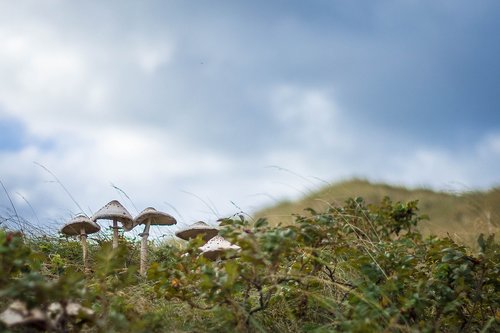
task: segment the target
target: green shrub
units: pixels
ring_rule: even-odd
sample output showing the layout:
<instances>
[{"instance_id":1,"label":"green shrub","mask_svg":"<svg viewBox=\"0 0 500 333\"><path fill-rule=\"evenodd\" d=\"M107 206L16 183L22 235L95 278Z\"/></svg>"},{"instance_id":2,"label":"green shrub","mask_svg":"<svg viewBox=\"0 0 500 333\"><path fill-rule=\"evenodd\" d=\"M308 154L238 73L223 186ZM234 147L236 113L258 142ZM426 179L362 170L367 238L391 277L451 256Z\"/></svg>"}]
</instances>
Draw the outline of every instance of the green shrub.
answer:
<instances>
[{"instance_id":1,"label":"green shrub","mask_svg":"<svg viewBox=\"0 0 500 333\"><path fill-rule=\"evenodd\" d=\"M203 242L200 237L191 241L184 248L165 243L152 247L147 280L137 273L137 244L129 240L121 241L119 249L111 249L109 242L90 243L92 260L90 272L83 272L78 243L55 238L25 239L22 235L0 230L0 303L2 311L12 300L22 300L30 306L44 309L52 302L77 301L95 311L95 318L84 325L66 324L60 331L82 329L87 332L162 332L166 331L267 332L372 332L380 331L403 332L454 332L458 331L483 332L499 330L500 310L500 246L493 236L481 236L478 240L479 252L475 254L448 238L423 238L416 227L424 217L418 214L417 202L395 203L386 198L378 205L366 205L361 198L349 199L343 207L331 207L323 213L310 209L306 215L297 215L292 225L270 227L263 218L253 223L242 217L221 220L221 235L242 249L227 252L224 260L210 261L199 254L198 248Z\"/></svg>"},{"instance_id":2,"label":"green shrub","mask_svg":"<svg viewBox=\"0 0 500 333\"><path fill-rule=\"evenodd\" d=\"M309 216L296 216L296 224L270 228L264 219L252 224L244 219L224 220L221 235L242 248L237 258L213 263L197 255L196 249L200 244L198 240L191 242L185 255L177 254L177 267L155 265L150 276L155 281L158 294L170 300L176 299L211 313L217 321L216 331L258 331L273 327L276 313L281 313L280 324L284 331L294 326L296 330L334 330L359 332L391 330L396 331L438 331L477 330L496 324L499 295L498 272L499 267L498 246L491 237L486 240L481 236L482 252L476 257L450 239L424 238L414 228L423 217L418 216L417 202L393 203L387 198L378 206L366 206L362 199L350 199L343 208L330 208L325 214L310 210Z\"/></svg>"}]
</instances>

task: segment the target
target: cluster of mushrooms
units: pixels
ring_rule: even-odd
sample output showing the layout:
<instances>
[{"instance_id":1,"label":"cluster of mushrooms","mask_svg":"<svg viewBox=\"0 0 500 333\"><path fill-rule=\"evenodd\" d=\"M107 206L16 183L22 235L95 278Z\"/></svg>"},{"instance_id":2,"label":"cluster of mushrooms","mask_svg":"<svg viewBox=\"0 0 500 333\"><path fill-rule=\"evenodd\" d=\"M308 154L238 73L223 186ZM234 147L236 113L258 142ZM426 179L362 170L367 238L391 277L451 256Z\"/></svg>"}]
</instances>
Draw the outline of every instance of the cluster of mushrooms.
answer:
<instances>
[{"instance_id":1,"label":"cluster of mushrooms","mask_svg":"<svg viewBox=\"0 0 500 333\"><path fill-rule=\"evenodd\" d=\"M222 257L223 254L228 250L239 250L240 247L227 241L222 237L218 235L218 228L210 226L203 221L199 221L180 231L176 232L176 236L185 240L189 240L196 237L201 234L203 239L206 243L202 246L198 248L205 257L211 260L215 260Z\"/></svg>"},{"instance_id":2,"label":"cluster of mushrooms","mask_svg":"<svg viewBox=\"0 0 500 333\"><path fill-rule=\"evenodd\" d=\"M61 228L61 233L68 236L80 236L83 252L84 271L88 272L88 258L87 235L100 231L100 227L95 221L102 220L111 220L113 232L113 248L118 248L119 232L119 222L125 231L129 231L142 223L145 227L141 235L140 274L145 276L147 268L147 241L151 225L172 225L178 222L170 215L150 207L143 210L137 217L133 218L127 210L117 200L113 200L98 211L90 218L84 215L78 215ZM23 326L37 328L43 330L53 330L66 321L79 319L88 320L94 316L94 312L90 309L86 308L75 302L62 303L53 303L44 311L38 308L28 309L25 303L20 301L14 301L4 312L0 313L0 321L10 328ZM218 235L218 228L209 225L201 220L175 233L177 237L186 240L190 240L200 235L205 242L199 249L202 255L211 260L222 259L227 250L239 251L240 247L229 242Z\"/></svg>"},{"instance_id":3,"label":"cluster of mushrooms","mask_svg":"<svg viewBox=\"0 0 500 333\"><path fill-rule=\"evenodd\" d=\"M99 220L112 220L113 238L112 248L118 248L119 232L119 228L118 223L120 223L124 231L130 231L137 226L141 224L145 226L141 234L140 267L140 274L145 276L147 268L147 241L151 224L152 225L164 226L177 224L175 218L168 214L157 210L151 207L144 209L137 217L133 218L123 205L115 199L100 209L90 218L82 214L75 217L61 228L60 232L65 235L70 236L80 236L83 252L83 258L84 270L88 271L88 258L87 235L98 232L102 228L95 222ZM239 246L232 244L218 235L218 228L210 226L204 222L199 221L175 233L177 237L186 240L194 238L201 234L206 243L199 248L203 255L207 258L213 260L217 259L228 249L239 250Z\"/></svg>"}]
</instances>

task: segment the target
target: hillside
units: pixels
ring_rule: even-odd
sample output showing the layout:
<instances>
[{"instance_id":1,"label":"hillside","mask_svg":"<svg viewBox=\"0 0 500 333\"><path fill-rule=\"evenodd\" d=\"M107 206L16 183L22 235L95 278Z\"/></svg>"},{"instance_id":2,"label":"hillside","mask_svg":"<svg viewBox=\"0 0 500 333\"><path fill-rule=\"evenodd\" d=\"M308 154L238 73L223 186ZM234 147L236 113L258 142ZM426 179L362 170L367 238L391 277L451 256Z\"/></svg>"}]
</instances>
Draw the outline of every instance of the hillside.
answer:
<instances>
[{"instance_id":1,"label":"hillside","mask_svg":"<svg viewBox=\"0 0 500 333\"><path fill-rule=\"evenodd\" d=\"M372 183L365 180L354 179L327 186L306 197L294 202L283 202L275 206L266 208L253 215L257 217L266 217L272 224L292 222L293 218L292 214L305 214L304 209L310 207L318 211L322 211L330 205L338 206L343 204L348 197L363 197L367 203L378 203L387 195L394 201L402 201L419 200L420 212L429 216L429 220L420 222L420 230L426 235L433 234L441 236L449 235L458 242L474 246L478 235L482 233L488 234L500 232L500 186L487 191L476 191L457 194L444 192L438 192L422 188L414 189L378 183Z\"/></svg>"}]
</instances>

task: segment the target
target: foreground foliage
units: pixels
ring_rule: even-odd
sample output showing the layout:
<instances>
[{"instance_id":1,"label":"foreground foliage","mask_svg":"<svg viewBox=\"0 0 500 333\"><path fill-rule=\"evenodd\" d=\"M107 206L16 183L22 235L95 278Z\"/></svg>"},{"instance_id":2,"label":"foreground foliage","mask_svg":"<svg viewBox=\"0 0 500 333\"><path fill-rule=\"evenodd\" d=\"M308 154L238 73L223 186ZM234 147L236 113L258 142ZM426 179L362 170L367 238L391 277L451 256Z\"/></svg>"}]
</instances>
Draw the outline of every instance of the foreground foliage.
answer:
<instances>
[{"instance_id":1,"label":"foreground foliage","mask_svg":"<svg viewBox=\"0 0 500 333\"><path fill-rule=\"evenodd\" d=\"M362 199L348 199L343 207L331 207L325 212L308 211L307 216L296 216L293 225L270 227L264 219L251 223L243 217L222 220L221 236L241 247L239 252L228 252L225 260L212 262L199 255L200 239L195 239L183 248L165 244L155 249L147 280L137 275L137 244L124 241L118 250L112 250L108 244L91 244L92 273L85 275L79 261L78 244L55 239L29 240L21 235L0 231L0 305L2 310L13 300L22 300L30 307L45 309L54 301L78 301L95 311L95 317L62 325L58 331L137 332L192 331L291 332L295 331L318 332L336 331L345 332L453 332L460 331L483 332L500 330L500 246L491 235L478 238L479 253L475 253L447 238L423 238L416 227L423 217L419 216L416 202L394 203L387 198L378 205L366 205Z\"/></svg>"}]
</instances>

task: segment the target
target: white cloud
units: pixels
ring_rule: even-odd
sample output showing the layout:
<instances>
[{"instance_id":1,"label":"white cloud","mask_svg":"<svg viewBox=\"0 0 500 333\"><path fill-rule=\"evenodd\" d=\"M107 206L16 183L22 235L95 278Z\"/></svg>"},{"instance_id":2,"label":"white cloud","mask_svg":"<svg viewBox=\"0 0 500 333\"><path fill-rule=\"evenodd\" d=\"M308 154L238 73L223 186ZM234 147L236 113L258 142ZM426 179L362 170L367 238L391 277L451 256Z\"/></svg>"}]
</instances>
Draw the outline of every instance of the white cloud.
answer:
<instances>
[{"instance_id":1,"label":"white cloud","mask_svg":"<svg viewBox=\"0 0 500 333\"><path fill-rule=\"evenodd\" d=\"M141 77L141 73L152 74L171 61L174 53L174 43L165 37L160 40L156 37L137 33L126 35L120 40L102 40L94 38L70 38L60 27L38 20L22 25L23 19L16 23L21 29L14 29L6 23L0 23L0 91L0 111L23 122L29 133L43 137L53 137L58 134L82 132L109 120L126 122L121 107L137 93L133 89L148 79ZM134 118L138 119L142 116L138 111ZM132 118L131 123L137 123Z\"/></svg>"},{"instance_id":2,"label":"white cloud","mask_svg":"<svg viewBox=\"0 0 500 333\"><path fill-rule=\"evenodd\" d=\"M173 49L171 45L166 45L162 43L151 45L141 45L137 46L135 52L139 65L147 74L151 74L157 71L160 67L165 65L169 63L173 56Z\"/></svg>"},{"instance_id":3,"label":"white cloud","mask_svg":"<svg viewBox=\"0 0 500 333\"><path fill-rule=\"evenodd\" d=\"M69 127L73 123L79 123L92 108L88 108L90 95L90 105L99 106L105 98L102 88L95 89L99 86L99 77L94 75L93 70L94 64L92 64L85 49L69 41L61 40L55 31L48 28L30 27L13 34L0 25L0 50L7 49L6 53L0 51L0 72L5 73L0 78L0 103L4 111L24 122L28 131L46 136L50 136L64 124Z\"/></svg>"},{"instance_id":4,"label":"white cloud","mask_svg":"<svg viewBox=\"0 0 500 333\"><path fill-rule=\"evenodd\" d=\"M54 172L88 214L117 196L130 208L130 204L109 183L115 184L127 192L140 210L149 205L169 211L168 203L176 208L187 222L202 219L214 220L214 216L203 200L224 215L238 210L230 201L247 211L286 197L298 197L330 181L355 175L410 185L430 185L440 188L456 181L485 187L498 180L500 137L497 132L476 139L479 144L458 151L413 139L404 132L413 128L410 120L397 133L389 126L372 125L370 119L379 118L385 121L384 103L398 97L393 90L382 96L378 92L400 84L397 73L407 80L409 72L398 73L397 68L413 68L424 52L410 52L396 40L367 35L363 29L344 33L349 26L324 25L329 34L317 34L319 25L310 25L300 14L293 17L293 26L275 24L281 20L263 18L262 27L241 19L196 15L194 21L184 16L166 23L150 10L132 13L127 8L150 8L145 5L114 7L99 3L43 2L33 1L13 6L18 1L0 3L0 115L20 123L30 140L20 140L27 145L18 151L0 151L0 179L5 182L12 196L18 191L33 204L41 218L63 220L78 209L51 176L32 162L39 162ZM17 195L16 203L31 215L24 202ZM87 12L98 13L95 23L86 17ZM425 49L426 58L435 55ZM265 168L272 165L287 169ZM376 104L385 96L379 109ZM397 54L398 63L391 62ZM367 117L369 111L377 117Z\"/></svg>"},{"instance_id":5,"label":"white cloud","mask_svg":"<svg viewBox=\"0 0 500 333\"><path fill-rule=\"evenodd\" d=\"M303 146L310 148L327 150L330 149L345 150L350 148L354 140L353 134L347 132L342 125L344 117L333 97L333 94L324 88L307 88L294 85L281 84L271 89L270 100L272 110L283 131L282 135L289 138L294 145Z\"/></svg>"},{"instance_id":6,"label":"white cloud","mask_svg":"<svg viewBox=\"0 0 500 333\"><path fill-rule=\"evenodd\" d=\"M492 133L487 135L481 140L477 146L477 149L482 157L487 158L493 156L497 156L495 157L500 158L500 133Z\"/></svg>"},{"instance_id":7,"label":"white cloud","mask_svg":"<svg viewBox=\"0 0 500 333\"><path fill-rule=\"evenodd\" d=\"M400 152L392 157L388 156L386 160L386 167L385 172L371 171L372 177L391 182L413 186L424 186L440 190L467 191L476 188L487 188L499 184L498 173L498 165L500 165L500 137L496 134L484 134L478 141L477 145L472 145L472 149L466 147L462 149L454 150L429 146L422 146Z\"/></svg>"},{"instance_id":8,"label":"white cloud","mask_svg":"<svg viewBox=\"0 0 500 333\"><path fill-rule=\"evenodd\" d=\"M74 196L88 214L95 210L118 194L109 184L114 184L124 189L143 206L153 204L146 202L153 197L158 204L180 194L178 179L193 179L193 184L199 183L199 178L220 178L228 173L232 163L223 157L197 151L172 140L167 135L151 132L144 132L138 129L120 127L94 131L92 137L71 138L72 144L62 144L49 151L44 151L35 147L27 147L17 152L3 152L0 158L4 161L15 161L13 165L1 164L0 173L12 192L21 190L28 197L40 201L44 196L57 198L47 207L37 205L40 214L46 218L58 218L68 209L77 214L78 209L56 184L47 183L45 180L53 181L52 176L33 165L33 160L41 164L55 174ZM58 202L60 209L52 210L54 202ZM180 207L187 209L183 202ZM189 182L180 186L187 186Z\"/></svg>"},{"instance_id":9,"label":"white cloud","mask_svg":"<svg viewBox=\"0 0 500 333\"><path fill-rule=\"evenodd\" d=\"M406 184L413 186L431 186L435 188L446 188L456 182L461 183L466 181L467 175L467 165L464 165L462 159L457 156L453 157L449 152L432 148L426 147L424 148L416 148L393 158L394 163L391 167L390 158L388 158L388 171L393 171L386 176L389 181Z\"/></svg>"}]
</instances>

